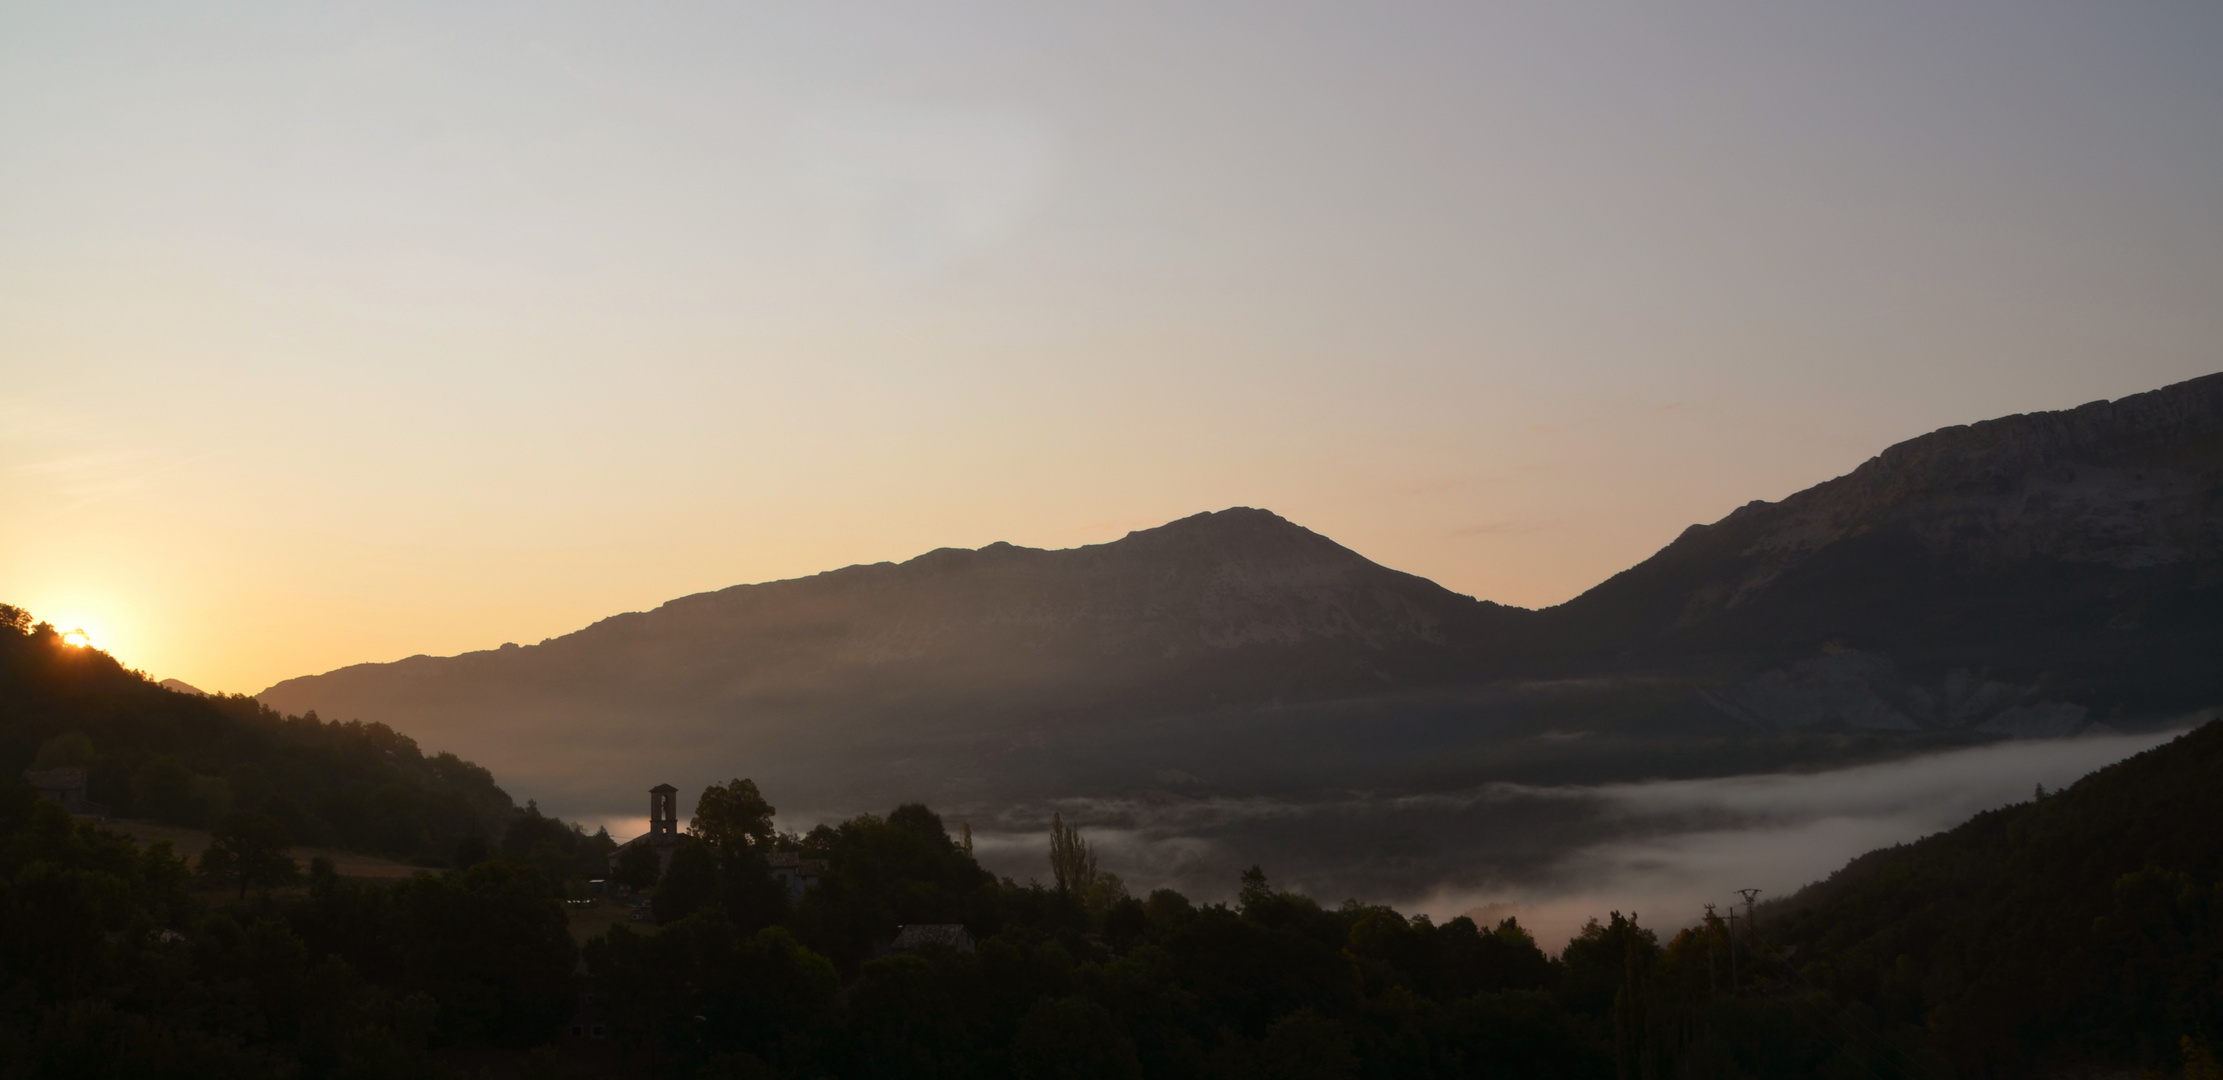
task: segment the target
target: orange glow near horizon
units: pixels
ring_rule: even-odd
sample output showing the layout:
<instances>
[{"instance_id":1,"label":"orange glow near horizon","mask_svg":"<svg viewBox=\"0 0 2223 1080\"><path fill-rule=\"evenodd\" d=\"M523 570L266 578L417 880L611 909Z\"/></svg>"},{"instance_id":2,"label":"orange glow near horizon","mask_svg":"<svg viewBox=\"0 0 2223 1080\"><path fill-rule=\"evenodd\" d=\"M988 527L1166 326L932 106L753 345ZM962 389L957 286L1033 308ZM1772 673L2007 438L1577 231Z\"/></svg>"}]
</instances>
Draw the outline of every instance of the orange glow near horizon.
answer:
<instances>
[{"instance_id":1,"label":"orange glow near horizon","mask_svg":"<svg viewBox=\"0 0 2223 1080\"><path fill-rule=\"evenodd\" d=\"M1481 598L1529 607L1563 602L1749 500L1782 498L1934 428L2146 391L2215 369L2223 233L2213 6L1963 15L1924 5L1787 5L1758 20L1736 5L1325 5L1278 13L1272 38L1205 4L1110 20L1082 6L863 5L474 6L0 6L0 596L154 677L240 693L352 664L529 644L690 593L995 542L1065 549L1228 506L1264 507L1385 565Z\"/></svg>"}]
</instances>

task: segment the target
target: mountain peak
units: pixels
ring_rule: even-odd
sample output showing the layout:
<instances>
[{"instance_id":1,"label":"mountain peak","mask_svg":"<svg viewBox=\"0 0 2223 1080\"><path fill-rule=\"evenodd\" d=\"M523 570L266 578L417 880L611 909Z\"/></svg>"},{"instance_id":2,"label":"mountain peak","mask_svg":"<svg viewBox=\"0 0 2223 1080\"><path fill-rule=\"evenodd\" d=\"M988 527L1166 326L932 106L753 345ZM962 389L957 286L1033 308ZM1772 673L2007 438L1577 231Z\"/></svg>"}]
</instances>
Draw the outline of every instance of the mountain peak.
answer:
<instances>
[{"instance_id":1,"label":"mountain peak","mask_svg":"<svg viewBox=\"0 0 2223 1080\"><path fill-rule=\"evenodd\" d=\"M1277 532L1316 535L1270 511L1246 506L1238 506L1216 511L1204 511L1150 528L1130 531L1125 538L1156 534L1193 533L1228 534Z\"/></svg>"},{"instance_id":2,"label":"mountain peak","mask_svg":"<svg viewBox=\"0 0 2223 1080\"><path fill-rule=\"evenodd\" d=\"M1209 558L1258 558L1374 565L1362 556L1324 536L1266 510L1248 507L1234 507L1222 510L1199 513L1152 528L1132 531L1118 541L1102 546L1158 559L1183 552Z\"/></svg>"}]
</instances>

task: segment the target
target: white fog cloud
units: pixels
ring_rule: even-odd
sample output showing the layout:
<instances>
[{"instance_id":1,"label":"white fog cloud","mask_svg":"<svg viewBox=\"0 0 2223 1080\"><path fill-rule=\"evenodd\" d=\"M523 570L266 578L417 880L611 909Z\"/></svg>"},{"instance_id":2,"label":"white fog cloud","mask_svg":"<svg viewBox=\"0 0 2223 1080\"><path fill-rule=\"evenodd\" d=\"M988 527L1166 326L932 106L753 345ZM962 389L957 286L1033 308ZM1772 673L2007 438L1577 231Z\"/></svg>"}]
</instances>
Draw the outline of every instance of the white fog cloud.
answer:
<instances>
[{"instance_id":1,"label":"white fog cloud","mask_svg":"<svg viewBox=\"0 0 2223 1080\"><path fill-rule=\"evenodd\" d=\"M1606 786L1589 789L1629 831L1621 837L1578 847L1530 882L1494 888L1441 887L1412 905L1440 918L1476 911L1495 917L1517 915L1550 945L1576 933L1585 919L1613 910L1634 911L1662 930L1694 923L1708 902L1726 907L1740 888L1761 888L1763 897L1780 897L1826 877L1855 856L1952 828L1978 813L2031 798L2037 785L2059 789L2094 771L2168 741L2179 732L2006 743L1888 763L1810 774L1777 774Z\"/></svg>"}]
</instances>

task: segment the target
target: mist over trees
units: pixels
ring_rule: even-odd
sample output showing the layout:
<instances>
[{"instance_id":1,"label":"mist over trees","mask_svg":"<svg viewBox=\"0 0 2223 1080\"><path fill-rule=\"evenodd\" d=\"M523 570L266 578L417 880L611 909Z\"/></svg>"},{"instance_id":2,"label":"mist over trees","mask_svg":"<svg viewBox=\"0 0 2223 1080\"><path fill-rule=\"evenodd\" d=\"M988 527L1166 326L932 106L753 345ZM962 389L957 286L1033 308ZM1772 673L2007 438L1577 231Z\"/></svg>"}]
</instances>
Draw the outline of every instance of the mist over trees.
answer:
<instances>
[{"instance_id":1,"label":"mist over trees","mask_svg":"<svg viewBox=\"0 0 2223 1080\"><path fill-rule=\"evenodd\" d=\"M656 927L616 926L575 948L558 887L530 860L502 856L394 883L345 881L319 859L299 886L197 893L185 862L71 818L12 777L0 784L0 916L47 933L7 935L0 955L2 1075L446 1076L455 1052L484 1046L560 1059L549 1046L583 1000L602 1010L630 1071L666 1077L1137 1077L2008 1077L2050 1060L2176 1069L2208 1060L2219 936L2211 818L2133 818L2208 776L2223 754L2223 724L2169 747L1923 844L1879 853L1798 899L1669 933L1613 911L1550 956L1518 922L1434 921L1355 900L1329 907L1247 870L1232 904L1200 905L1169 889L1138 898L1070 874L1086 835L1061 820L1055 847L1069 874L1060 886L1046 836L1042 882L993 878L931 810L916 803L795 834L711 824L770 820L754 784L725 784L652 891ZM765 848L824 862L825 876L795 904L771 876ZM890 950L901 925L962 924L979 944Z\"/></svg>"},{"instance_id":2,"label":"mist over trees","mask_svg":"<svg viewBox=\"0 0 2223 1080\"><path fill-rule=\"evenodd\" d=\"M304 869L287 853L304 799L277 777L345 784L396 778L418 794L391 804L420 824L460 805L482 770L425 757L392 733L175 703L105 657L15 618L0 639L9 684L6 741L25 763L101 772L142 811L195 806L196 789L229 799L199 866L71 816L12 774L0 779L0 969L0 1076L317 1077L458 1075L459 1054L505 1053L535 1069L561 1068L560 1033L582 1007L600 1010L629 1074L677 1077L1192 1077L1198 1080L1407 1077L2010 1077L2060 1063L2202 1075L2222 1021L2211 988L2223 984L2223 797L2210 780L2223 765L2222 724L1917 844L1874 853L1794 898L1671 931L1680 921L1608 912L1551 955L1517 922L1436 921L1353 900L1331 906L1277 886L1262 866L1242 873L1233 904L1198 904L1170 889L1132 897L1076 822L1053 818L1037 879L997 878L974 860L969 834L918 802L788 834L752 779L707 788L667 869L644 844L628 849L614 876L648 892L655 926L616 925L576 946L564 906L615 852L611 838L487 796L498 816L418 839L432 868L404 881L349 881L321 858ZM772 874L775 857L823 868L797 897ZM963 927L908 948L895 948L904 927Z\"/></svg>"}]
</instances>

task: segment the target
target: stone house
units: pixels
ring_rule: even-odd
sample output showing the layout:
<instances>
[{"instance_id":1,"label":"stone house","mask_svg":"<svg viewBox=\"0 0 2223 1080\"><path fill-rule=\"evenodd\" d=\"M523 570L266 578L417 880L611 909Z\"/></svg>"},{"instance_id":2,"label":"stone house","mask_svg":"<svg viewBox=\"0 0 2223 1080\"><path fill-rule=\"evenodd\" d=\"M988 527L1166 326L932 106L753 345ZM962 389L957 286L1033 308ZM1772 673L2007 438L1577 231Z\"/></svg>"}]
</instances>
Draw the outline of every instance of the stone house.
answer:
<instances>
[{"instance_id":1,"label":"stone house","mask_svg":"<svg viewBox=\"0 0 2223 1080\"><path fill-rule=\"evenodd\" d=\"M25 770L22 775L36 789L39 796L57 801L71 814L99 813L98 808L87 799L87 773L83 768L66 767L43 770Z\"/></svg>"},{"instance_id":2,"label":"stone house","mask_svg":"<svg viewBox=\"0 0 2223 1080\"><path fill-rule=\"evenodd\" d=\"M798 852L774 852L769 855L767 860L772 875L785 889L790 904L799 902L809 887L825 874L826 865L823 861L803 858Z\"/></svg>"}]
</instances>

